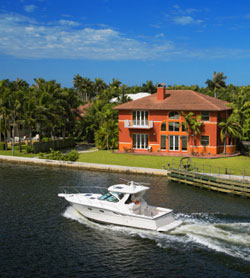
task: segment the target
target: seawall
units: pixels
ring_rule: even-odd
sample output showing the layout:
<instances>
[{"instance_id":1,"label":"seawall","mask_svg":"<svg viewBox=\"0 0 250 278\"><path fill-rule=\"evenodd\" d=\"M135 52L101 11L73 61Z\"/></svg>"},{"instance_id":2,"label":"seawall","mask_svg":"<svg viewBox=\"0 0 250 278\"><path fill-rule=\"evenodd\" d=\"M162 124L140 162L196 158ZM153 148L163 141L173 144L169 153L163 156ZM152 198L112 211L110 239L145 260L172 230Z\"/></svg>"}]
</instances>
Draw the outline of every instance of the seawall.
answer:
<instances>
[{"instance_id":1,"label":"seawall","mask_svg":"<svg viewBox=\"0 0 250 278\"><path fill-rule=\"evenodd\" d=\"M118 172L125 173L144 174L151 175L167 176L167 170L159 169L148 168L138 167L134 167L114 165L100 164L92 163L76 162L64 161L60 161L44 159L34 158L6 156L1 156L0 154L0 162L19 163L38 165L50 166L59 167L65 167L79 169L93 170L104 171Z\"/></svg>"}]
</instances>

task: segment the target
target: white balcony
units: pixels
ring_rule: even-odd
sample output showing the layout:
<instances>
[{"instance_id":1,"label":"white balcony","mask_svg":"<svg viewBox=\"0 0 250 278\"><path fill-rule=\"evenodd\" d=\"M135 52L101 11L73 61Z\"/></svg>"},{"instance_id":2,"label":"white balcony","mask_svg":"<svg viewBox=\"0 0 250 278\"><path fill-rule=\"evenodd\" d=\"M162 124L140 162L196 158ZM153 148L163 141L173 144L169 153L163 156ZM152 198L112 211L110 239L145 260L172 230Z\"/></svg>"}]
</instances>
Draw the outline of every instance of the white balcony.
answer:
<instances>
[{"instance_id":1,"label":"white balcony","mask_svg":"<svg viewBox=\"0 0 250 278\"><path fill-rule=\"evenodd\" d=\"M148 120L142 121L135 121L125 120L124 123L124 127L126 128L143 129L149 129L153 128L153 121L146 121Z\"/></svg>"}]
</instances>

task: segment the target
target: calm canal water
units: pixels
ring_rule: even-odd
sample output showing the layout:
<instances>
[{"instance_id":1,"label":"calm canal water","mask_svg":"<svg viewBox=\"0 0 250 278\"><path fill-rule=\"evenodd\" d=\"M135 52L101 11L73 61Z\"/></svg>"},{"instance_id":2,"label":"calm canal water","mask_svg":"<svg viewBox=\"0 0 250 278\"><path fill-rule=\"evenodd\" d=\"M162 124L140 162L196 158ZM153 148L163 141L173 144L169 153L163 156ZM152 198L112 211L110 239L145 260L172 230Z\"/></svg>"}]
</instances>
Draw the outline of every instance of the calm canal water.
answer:
<instances>
[{"instance_id":1,"label":"calm canal water","mask_svg":"<svg viewBox=\"0 0 250 278\"><path fill-rule=\"evenodd\" d=\"M166 178L137 175L131 175L33 166L6 164L0 163L0 277L169 277L250 277L250 199L244 199L212 192L174 183L167 182ZM177 218L183 220L184 224L172 232L164 234L133 229L95 224L81 218L66 203L63 199L57 197L61 186L107 186L120 182L120 178L149 182L151 189L146 196L148 202L157 205L173 208Z\"/></svg>"}]
</instances>

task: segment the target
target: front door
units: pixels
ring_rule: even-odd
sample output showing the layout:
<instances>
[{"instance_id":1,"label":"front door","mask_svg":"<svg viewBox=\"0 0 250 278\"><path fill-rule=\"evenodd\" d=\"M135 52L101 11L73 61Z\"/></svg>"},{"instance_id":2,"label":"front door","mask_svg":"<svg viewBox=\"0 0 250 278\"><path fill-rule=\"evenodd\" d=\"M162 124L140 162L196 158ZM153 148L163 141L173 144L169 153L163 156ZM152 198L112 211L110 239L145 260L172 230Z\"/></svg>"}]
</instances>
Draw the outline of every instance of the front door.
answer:
<instances>
[{"instance_id":1,"label":"front door","mask_svg":"<svg viewBox=\"0 0 250 278\"><path fill-rule=\"evenodd\" d=\"M179 136L175 135L170 135L169 138L169 150L172 151L178 151L179 149Z\"/></svg>"}]
</instances>

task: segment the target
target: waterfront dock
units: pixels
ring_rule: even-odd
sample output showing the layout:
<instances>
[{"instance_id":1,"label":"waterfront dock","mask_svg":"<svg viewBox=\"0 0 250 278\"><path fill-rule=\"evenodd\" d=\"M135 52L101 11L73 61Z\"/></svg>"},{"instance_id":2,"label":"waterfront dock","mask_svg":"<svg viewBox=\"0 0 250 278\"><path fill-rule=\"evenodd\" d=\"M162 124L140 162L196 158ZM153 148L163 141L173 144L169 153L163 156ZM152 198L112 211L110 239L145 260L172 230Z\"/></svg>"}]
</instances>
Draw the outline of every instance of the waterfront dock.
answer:
<instances>
[{"instance_id":1,"label":"waterfront dock","mask_svg":"<svg viewBox=\"0 0 250 278\"><path fill-rule=\"evenodd\" d=\"M183 183L210 190L231 194L239 196L250 197L250 184L249 177L241 177L233 176L230 178L226 177L226 175L219 176L215 174L211 174L199 173L191 171L178 169L168 169L168 179L176 182Z\"/></svg>"}]
</instances>

